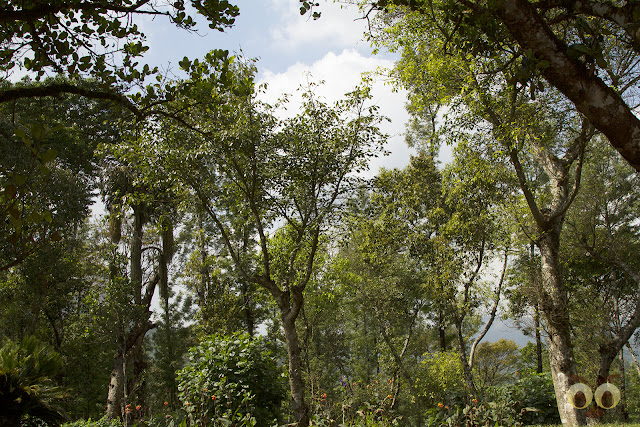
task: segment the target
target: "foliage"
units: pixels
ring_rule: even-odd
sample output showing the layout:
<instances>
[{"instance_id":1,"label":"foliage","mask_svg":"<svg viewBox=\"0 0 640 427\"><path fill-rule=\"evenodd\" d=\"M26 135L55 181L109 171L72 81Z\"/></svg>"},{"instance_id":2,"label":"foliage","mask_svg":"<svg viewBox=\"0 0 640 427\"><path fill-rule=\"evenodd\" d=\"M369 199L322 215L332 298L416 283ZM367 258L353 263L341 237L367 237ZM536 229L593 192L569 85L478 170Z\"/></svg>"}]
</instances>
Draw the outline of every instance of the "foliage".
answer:
<instances>
[{"instance_id":1,"label":"foliage","mask_svg":"<svg viewBox=\"0 0 640 427\"><path fill-rule=\"evenodd\" d=\"M13 0L6 3L0 22L3 28L0 53L0 70L10 73L18 69L27 69L39 79L54 72L58 77L57 81L49 81L37 87L0 88L0 103L27 97L43 97L71 93L91 98L111 100L130 110L139 117L145 116L136 103L143 99L164 99L168 87L161 88L160 84L147 87L146 92L137 93L130 97L121 95L136 86L143 86L146 77L155 75L159 82L164 81L157 68L152 69L147 65L139 66L139 58L150 48L144 44L145 36L132 20L135 16L161 16L167 18L178 27L187 30L194 30L195 22L183 0L175 2L167 1L139 2L128 0L109 2L90 1L81 3L65 0L58 0L46 3L36 2L25 4ZM233 24L240 10L226 0L192 0L191 5L197 13L207 18L210 28L222 31ZM197 59L193 65L186 57L180 64L186 71L195 72L200 68ZM82 84L81 77L96 79L97 85L87 86Z\"/></svg>"},{"instance_id":2,"label":"foliage","mask_svg":"<svg viewBox=\"0 0 640 427\"><path fill-rule=\"evenodd\" d=\"M11 108L5 104L0 104L0 147L3 155L0 161L0 213L3 219L0 223L0 271L19 264L41 247L53 244L72 234L88 214L95 183L95 164L93 153L99 142L110 143L116 139L114 126L108 123L107 117L113 118L99 102L92 102L75 97L70 99L16 102ZM2 87L11 87L8 83L3 83Z\"/></svg>"},{"instance_id":3,"label":"foliage","mask_svg":"<svg viewBox=\"0 0 640 427\"><path fill-rule=\"evenodd\" d=\"M63 424L61 427L122 427L122 422L118 420L110 420L105 417L95 421L92 421L92 419L84 420L79 420Z\"/></svg>"},{"instance_id":4,"label":"foliage","mask_svg":"<svg viewBox=\"0 0 640 427\"><path fill-rule=\"evenodd\" d=\"M62 358L47 345L39 341L34 337L27 337L18 343L7 340L0 349L0 424L7 425L17 425L26 417L43 421L54 426L59 425L64 418L58 405L60 400L66 396L66 391L53 383L53 379L58 373L62 364Z\"/></svg>"},{"instance_id":5,"label":"foliage","mask_svg":"<svg viewBox=\"0 0 640 427\"><path fill-rule=\"evenodd\" d=\"M479 345L477 349L477 353L474 359L474 370L478 379L478 387L484 387L497 386L514 381L517 374L517 370L516 361L518 360L519 348L517 344L511 340L501 339L495 342L484 342Z\"/></svg>"},{"instance_id":6,"label":"foliage","mask_svg":"<svg viewBox=\"0 0 640 427\"><path fill-rule=\"evenodd\" d=\"M427 425L431 426L438 425L452 427L478 427L483 426L518 427L522 425L519 420L520 410L519 403L508 399L498 399L488 402L480 402L476 399L474 399L463 407L453 408L440 404L437 413L430 418Z\"/></svg>"},{"instance_id":7,"label":"foliage","mask_svg":"<svg viewBox=\"0 0 640 427\"><path fill-rule=\"evenodd\" d=\"M279 416L279 409L284 396L283 378L276 364L262 339L250 337L246 334L235 334L226 337L219 335L212 336L205 339L196 347L190 348L187 366L178 372L179 396L185 411L200 425L218 425L218 419L223 417L245 419L249 414L260 425L266 425Z\"/></svg>"},{"instance_id":8,"label":"foliage","mask_svg":"<svg viewBox=\"0 0 640 427\"><path fill-rule=\"evenodd\" d=\"M513 385L506 388L510 394L512 399L519 402L522 408L530 408L535 410L528 410L524 411L521 419L524 425L539 424L547 424L559 422L559 417L553 383L550 373L542 374L530 374L520 379Z\"/></svg>"},{"instance_id":9,"label":"foliage","mask_svg":"<svg viewBox=\"0 0 640 427\"><path fill-rule=\"evenodd\" d=\"M463 396L465 396L463 370L459 353L448 350L447 352L439 352L432 354L426 354L424 358L420 363L419 373L416 379L416 389L419 397L425 399L429 407L434 407L439 403L446 402L450 406L459 405L464 401Z\"/></svg>"},{"instance_id":10,"label":"foliage","mask_svg":"<svg viewBox=\"0 0 640 427\"><path fill-rule=\"evenodd\" d=\"M357 426L395 425L402 419L392 408L394 399L393 395L394 389L392 380L373 380L367 383L361 381L349 382L345 377L341 377L337 385L331 390L320 390L312 396L314 411L314 425L325 426L334 426L338 425Z\"/></svg>"}]
</instances>

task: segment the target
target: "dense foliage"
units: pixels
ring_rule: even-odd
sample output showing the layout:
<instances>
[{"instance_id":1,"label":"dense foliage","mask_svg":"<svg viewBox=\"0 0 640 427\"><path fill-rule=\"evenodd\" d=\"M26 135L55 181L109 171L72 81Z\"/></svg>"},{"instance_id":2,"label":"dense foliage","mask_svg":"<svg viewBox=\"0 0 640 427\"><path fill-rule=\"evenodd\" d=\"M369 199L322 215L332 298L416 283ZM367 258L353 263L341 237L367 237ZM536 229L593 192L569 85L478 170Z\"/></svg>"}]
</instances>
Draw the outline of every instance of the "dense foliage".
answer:
<instances>
[{"instance_id":1,"label":"dense foliage","mask_svg":"<svg viewBox=\"0 0 640 427\"><path fill-rule=\"evenodd\" d=\"M273 355L267 350L265 341L258 339L252 339L246 334L236 334L228 336L214 336L205 338L200 344L189 351L186 366L177 373L179 396L185 410L199 426L219 425L219 418L240 419L250 416L254 418L256 425L269 425L278 420L281 403L285 395L283 376Z\"/></svg>"},{"instance_id":2,"label":"dense foliage","mask_svg":"<svg viewBox=\"0 0 640 427\"><path fill-rule=\"evenodd\" d=\"M332 104L319 97L315 83L303 88L298 112L283 119L281 106L261 102L263 88L254 86L258 63L220 51L179 63L188 77L143 86L154 71L135 62L145 49L140 31L125 18L140 13L163 16L184 29L194 28L184 3L135 2L10 2L0 8L0 68L6 71L22 63L36 79L0 85L0 398L0 425L139 426L211 425L440 426L528 425L628 419L640 416L640 365L637 360L640 319L640 284L638 175L619 154L618 136L558 80L556 65L512 24L519 13L505 7L519 3L523 13L536 13L548 36L568 46L558 57L590 71L584 83L604 82L628 111L638 89L637 25L627 22L638 6L585 2L465 2L441 0L364 2L380 12L372 22L372 41L401 55L391 76L409 92L407 142L416 152L403 169L380 169L371 180L363 178L371 159L381 154L387 136L380 129L382 117L366 82ZM620 389L622 398L615 408L577 408L567 394L577 381L593 389L606 382ZM226 1L190 2L216 30L231 25L239 10ZM506 338L487 343L486 335L501 316L532 338L524 348ZM452 158L444 165L437 158L442 143L452 145ZM302 1L300 10L319 19L318 3ZM632 130L635 122L627 117L618 124ZM123 67L107 66L118 57ZM623 153L634 167L634 154ZM103 207L89 209L97 198Z\"/></svg>"}]
</instances>

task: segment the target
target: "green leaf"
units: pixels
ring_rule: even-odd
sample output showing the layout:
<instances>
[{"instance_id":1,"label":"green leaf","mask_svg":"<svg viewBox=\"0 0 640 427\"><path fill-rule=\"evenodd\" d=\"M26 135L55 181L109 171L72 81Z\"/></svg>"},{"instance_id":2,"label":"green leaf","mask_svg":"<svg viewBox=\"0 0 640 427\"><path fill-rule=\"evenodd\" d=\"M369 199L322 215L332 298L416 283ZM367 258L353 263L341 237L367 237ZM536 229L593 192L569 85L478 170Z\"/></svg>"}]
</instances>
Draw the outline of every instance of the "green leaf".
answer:
<instances>
[{"instance_id":1,"label":"green leaf","mask_svg":"<svg viewBox=\"0 0 640 427\"><path fill-rule=\"evenodd\" d=\"M26 182L26 177L20 174L15 174L14 179L14 180L18 186L23 186Z\"/></svg>"},{"instance_id":2,"label":"green leaf","mask_svg":"<svg viewBox=\"0 0 640 427\"><path fill-rule=\"evenodd\" d=\"M55 149L50 148L43 154L41 160L45 163L47 163L55 159L56 158L58 153L57 152Z\"/></svg>"}]
</instances>

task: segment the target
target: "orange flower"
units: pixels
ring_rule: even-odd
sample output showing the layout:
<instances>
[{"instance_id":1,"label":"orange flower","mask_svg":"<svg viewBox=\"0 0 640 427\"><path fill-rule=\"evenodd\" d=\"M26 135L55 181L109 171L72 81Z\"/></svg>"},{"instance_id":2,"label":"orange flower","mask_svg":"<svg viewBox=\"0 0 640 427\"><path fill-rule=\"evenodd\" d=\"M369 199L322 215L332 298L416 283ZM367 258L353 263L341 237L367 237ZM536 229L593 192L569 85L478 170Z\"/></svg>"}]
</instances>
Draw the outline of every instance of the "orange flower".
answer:
<instances>
[{"instance_id":1,"label":"orange flower","mask_svg":"<svg viewBox=\"0 0 640 427\"><path fill-rule=\"evenodd\" d=\"M215 395L212 395L211 398L214 402L217 398Z\"/></svg>"},{"instance_id":2,"label":"orange flower","mask_svg":"<svg viewBox=\"0 0 640 427\"><path fill-rule=\"evenodd\" d=\"M473 400L472 398L472 402L475 404L479 403L478 402L478 400L474 398Z\"/></svg>"},{"instance_id":3,"label":"orange flower","mask_svg":"<svg viewBox=\"0 0 640 427\"><path fill-rule=\"evenodd\" d=\"M444 404L442 403L438 403L438 407L441 408L445 407L444 406Z\"/></svg>"},{"instance_id":4,"label":"orange flower","mask_svg":"<svg viewBox=\"0 0 640 427\"><path fill-rule=\"evenodd\" d=\"M186 406L190 406L190 403L188 402L185 403Z\"/></svg>"},{"instance_id":5,"label":"orange flower","mask_svg":"<svg viewBox=\"0 0 640 427\"><path fill-rule=\"evenodd\" d=\"M168 401L164 401L164 405L168 405Z\"/></svg>"},{"instance_id":6,"label":"orange flower","mask_svg":"<svg viewBox=\"0 0 640 427\"><path fill-rule=\"evenodd\" d=\"M136 410L140 411L139 410L141 409L141 405L136 405Z\"/></svg>"},{"instance_id":7,"label":"orange flower","mask_svg":"<svg viewBox=\"0 0 640 427\"><path fill-rule=\"evenodd\" d=\"M387 397L388 399L392 399L392 395L388 395Z\"/></svg>"}]
</instances>

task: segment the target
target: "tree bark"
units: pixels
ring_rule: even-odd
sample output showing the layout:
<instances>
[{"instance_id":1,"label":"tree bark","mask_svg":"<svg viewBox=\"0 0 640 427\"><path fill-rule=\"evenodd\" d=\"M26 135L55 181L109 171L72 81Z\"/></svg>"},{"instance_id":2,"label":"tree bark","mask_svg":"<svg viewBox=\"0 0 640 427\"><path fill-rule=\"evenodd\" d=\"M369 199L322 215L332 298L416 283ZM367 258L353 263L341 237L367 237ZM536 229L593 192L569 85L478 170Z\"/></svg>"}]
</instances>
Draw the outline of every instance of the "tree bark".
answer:
<instances>
[{"instance_id":1,"label":"tree bark","mask_svg":"<svg viewBox=\"0 0 640 427\"><path fill-rule=\"evenodd\" d=\"M539 304L536 302L534 310L534 321L535 333L536 353L536 357L537 363L536 372L540 375L543 371L542 348L542 343L540 331L540 315Z\"/></svg>"},{"instance_id":2,"label":"tree bark","mask_svg":"<svg viewBox=\"0 0 640 427\"><path fill-rule=\"evenodd\" d=\"M572 379L577 373L572 344L568 306L568 293L562 279L559 266L560 234L564 217L560 216L551 222L546 230L541 230L542 234L538 244L541 252L542 295L541 304L547 323L550 365L559 412L563 425L585 425L586 421L585 413L573 407L568 401L566 395L569 388L573 383Z\"/></svg>"},{"instance_id":3,"label":"tree bark","mask_svg":"<svg viewBox=\"0 0 640 427\"><path fill-rule=\"evenodd\" d=\"M124 383L123 357L122 353L119 349L114 358L108 391L106 415L107 419L119 419L121 416L121 402L123 397Z\"/></svg>"},{"instance_id":4,"label":"tree bark","mask_svg":"<svg viewBox=\"0 0 640 427\"><path fill-rule=\"evenodd\" d=\"M286 311L282 311L281 315L285 336L288 358L288 362L289 382L293 408L295 417L299 427L308 426L310 421L309 414L309 409L305 400L304 391L304 384L302 374L302 360L299 339L295 324L295 320L297 316L292 316Z\"/></svg>"},{"instance_id":5,"label":"tree bark","mask_svg":"<svg viewBox=\"0 0 640 427\"><path fill-rule=\"evenodd\" d=\"M599 130L606 136L611 144L628 162L635 170L640 171L640 121L620 95L580 61L569 56L567 52L567 45L557 37L539 15L532 4L525 0L507 0L496 3L496 14L523 49L529 49L540 61L545 60L548 66L541 71L547 81L558 89L573 102L578 110Z\"/></svg>"},{"instance_id":6,"label":"tree bark","mask_svg":"<svg viewBox=\"0 0 640 427\"><path fill-rule=\"evenodd\" d=\"M444 321L444 310L441 308L439 311L438 327L439 341L439 346L441 351L446 351L446 331Z\"/></svg>"}]
</instances>

